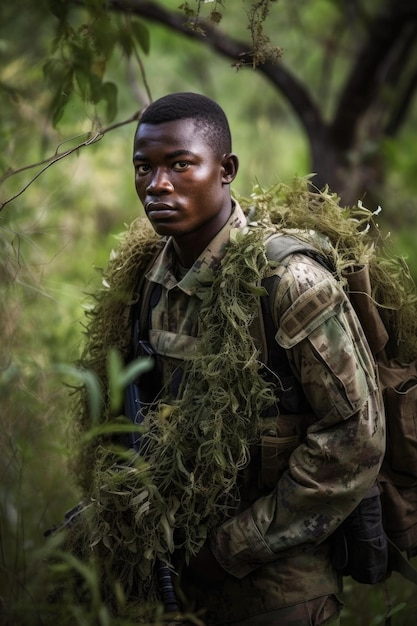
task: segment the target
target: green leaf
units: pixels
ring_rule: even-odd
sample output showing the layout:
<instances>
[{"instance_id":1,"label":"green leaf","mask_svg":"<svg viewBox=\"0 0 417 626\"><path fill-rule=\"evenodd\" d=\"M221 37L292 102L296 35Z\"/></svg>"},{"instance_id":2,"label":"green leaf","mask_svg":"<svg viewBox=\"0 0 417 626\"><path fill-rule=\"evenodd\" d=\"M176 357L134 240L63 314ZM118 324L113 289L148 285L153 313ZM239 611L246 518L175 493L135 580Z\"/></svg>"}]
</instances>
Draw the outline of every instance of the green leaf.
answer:
<instances>
[{"instance_id":1,"label":"green leaf","mask_svg":"<svg viewBox=\"0 0 417 626\"><path fill-rule=\"evenodd\" d=\"M135 37L140 46L145 54L148 54L150 49L150 37L149 30L141 21L132 20L131 25L132 30Z\"/></svg>"},{"instance_id":2,"label":"green leaf","mask_svg":"<svg viewBox=\"0 0 417 626\"><path fill-rule=\"evenodd\" d=\"M125 423L119 422L112 422L90 428L88 430L82 437L82 442L87 443L93 440L97 437L105 435L125 434L136 433L139 435L143 434L145 430L144 426L134 424L130 422Z\"/></svg>"},{"instance_id":3,"label":"green leaf","mask_svg":"<svg viewBox=\"0 0 417 626\"><path fill-rule=\"evenodd\" d=\"M60 59L53 58L48 60L44 63L42 68L44 77L46 81L49 86L55 88L57 83L61 83L63 74L68 69L66 63Z\"/></svg>"},{"instance_id":4,"label":"green leaf","mask_svg":"<svg viewBox=\"0 0 417 626\"><path fill-rule=\"evenodd\" d=\"M54 92L49 108L53 124L55 127L62 117L65 108L73 91L73 68L67 62L63 62L57 59L53 59L43 65L43 71L45 78Z\"/></svg>"},{"instance_id":5,"label":"green leaf","mask_svg":"<svg viewBox=\"0 0 417 626\"><path fill-rule=\"evenodd\" d=\"M95 373L89 370L82 370L72 366L64 364L58 364L53 368L56 372L64 374L72 377L84 384L87 390L91 418L93 424L97 422L100 414L102 396L99 382Z\"/></svg>"},{"instance_id":6,"label":"green leaf","mask_svg":"<svg viewBox=\"0 0 417 626\"><path fill-rule=\"evenodd\" d=\"M89 30L91 34L95 50L99 55L103 55L107 59L109 58L113 50L118 37L118 34L117 30L113 24L113 20L106 14L104 14L99 17L89 24Z\"/></svg>"},{"instance_id":7,"label":"green leaf","mask_svg":"<svg viewBox=\"0 0 417 626\"><path fill-rule=\"evenodd\" d=\"M90 98L92 103L97 104L101 100L106 97L102 90L104 86L101 80L97 74L89 73L88 75L90 91Z\"/></svg>"},{"instance_id":8,"label":"green leaf","mask_svg":"<svg viewBox=\"0 0 417 626\"><path fill-rule=\"evenodd\" d=\"M84 99L89 99L89 93L90 83L89 76L82 70L78 68L75 70L74 75L75 80L80 92L81 97Z\"/></svg>"},{"instance_id":9,"label":"green leaf","mask_svg":"<svg viewBox=\"0 0 417 626\"><path fill-rule=\"evenodd\" d=\"M154 362L152 358L140 357L136 359L128 364L121 374L121 383L124 388L126 386L148 371L150 371L154 366Z\"/></svg>"},{"instance_id":10,"label":"green leaf","mask_svg":"<svg viewBox=\"0 0 417 626\"><path fill-rule=\"evenodd\" d=\"M60 89L54 96L51 102L50 106L50 110L52 117L52 123L55 128L62 117L64 113L65 108L69 100L70 95L72 91L72 85L71 89L67 91Z\"/></svg>"},{"instance_id":11,"label":"green leaf","mask_svg":"<svg viewBox=\"0 0 417 626\"><path fill-rule=\"evenodd\" d=\"M78 38L71 41L70 51L72 56L73 62L74 67L80 68L85 72L89 72L93 61L93 54L91 49L89 45L88 39L82 39Z\"/></svg>"},{"instance_id":12,"label":"green leaf","mask_svg":"<svg viewBox=\"0 0 417 626\"><path fill-rule=\"evenodd\" d=\"M120 373L123 367L123 363L119 352L115 350L111 350L108 355L107 363L110 405L112 411L115 411L119 410L122 403L122 398L123 390L120 384Z\"/></svg>"},{"instance_id":13,"label":"green leaf","mask_svg":"<svg viewBox=\"0 0 417 626\"><path fill-rule=\"evenodd\" d=\"M252 284L244 280L239 281L241 282L242 286L252 294L253 294L257 296L263 296L267 295L267 291L264 287L260 285Z\"/></svg>"},{"instance_id":14,"label":"green leaf","mask_svg":"<svg viewBox=\"0 0 417 626\"><path fill-rule=\"evenodd\" d=\"M109 393L110 397L110 406L112 411L118 411L122 404L124 390L128 384L132 382L145 372L153 367L153 363L152 359L141 357L129 363L125 369L120 354L115 350L110 350L108 357L108 361L107 365L108 369Z\"/></svg>"},{"instance_id":15,"label":"green leaf","mask_svg":"<svg viewBox=\"0 0 417 626\"><path fill-rule=\"evenodd\" d=\"M402 610L407 606L406 603L402 602L391 609L387 612L386 616L387 618L391 617Z\"/></svg>"},{"instance_id":16,"label":"green leaf","mask_svg":"<svg viewBox=\"0 0 417 626\"><path fill-rule=\"evenodd\" d=\"M106 102L106 118L108 122L111 122L115 117L117 113L117 97L118 93L117 86L111 82L107 82L102 85L102 97Z\"/></svg>"},{"instance_id":17,"label":"green leaf","mask_svg":"<svg viewBox=\"0 0 417 626\"><path fill-rule=\"evenodd\" d=\"M133 49L133 43L132 36L130 31L124 27L121 27L118 32L118 42L124 53L128 58L131 56Z\"/></svg>"}]
</instances>

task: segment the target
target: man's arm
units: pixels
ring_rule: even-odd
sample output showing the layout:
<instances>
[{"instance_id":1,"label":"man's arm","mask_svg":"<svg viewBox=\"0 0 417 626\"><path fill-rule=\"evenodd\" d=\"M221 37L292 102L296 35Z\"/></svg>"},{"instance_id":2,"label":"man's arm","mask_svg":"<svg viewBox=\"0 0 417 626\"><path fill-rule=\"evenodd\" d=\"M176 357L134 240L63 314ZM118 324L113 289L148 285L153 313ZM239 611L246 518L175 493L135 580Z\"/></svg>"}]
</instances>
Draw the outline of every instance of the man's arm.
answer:
<instances>
[{"instance_id":1,"label":"man's arm","mask_svg":"<svg viewBox=\"0 0 417 626\"><path fill-rule=\"evenodd\" d=\"M307 430L307 435L290 457L289 466L271 493L255 501L252 506L224 523L212 536L211 547L214 555L223 568L236 577L242 577L262 564L301 550L309 550L327 538L360 501L376 478L384 452L384 428L383 413L375 378L374 364L361 330L349 302L329 273L314 262L298 255L282 277L277 296L277 316L281 321L276 340L286 349L293 372L301 383L318 420Z\"/></svg>"}]
</instances>

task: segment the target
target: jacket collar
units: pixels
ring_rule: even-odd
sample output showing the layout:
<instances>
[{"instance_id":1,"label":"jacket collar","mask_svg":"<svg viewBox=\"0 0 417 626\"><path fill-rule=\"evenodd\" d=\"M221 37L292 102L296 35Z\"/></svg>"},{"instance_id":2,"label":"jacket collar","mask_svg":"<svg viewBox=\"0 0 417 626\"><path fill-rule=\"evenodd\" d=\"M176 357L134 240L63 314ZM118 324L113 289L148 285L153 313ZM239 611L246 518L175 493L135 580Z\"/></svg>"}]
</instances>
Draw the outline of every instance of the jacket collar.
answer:
<instances>
[{"instance_id":1,"label":"jacket collar","mask_svg":"<svg viewBox=\"0 0 417 626\"><path fill-rule=\"evenodd\" d=\"M207 288L213 282L213 275L225 253L225 249L230 237L231 230L245 226L247 222L246 218L238 202L233 199L233 209L230 217L222 229L218 232L185 275L178 281L174 272L176 257L171 236L146 276L148 280L160 284L168 290L177 287L188 295L202 296L201 291Z\"/></svg>"}]
</instances>

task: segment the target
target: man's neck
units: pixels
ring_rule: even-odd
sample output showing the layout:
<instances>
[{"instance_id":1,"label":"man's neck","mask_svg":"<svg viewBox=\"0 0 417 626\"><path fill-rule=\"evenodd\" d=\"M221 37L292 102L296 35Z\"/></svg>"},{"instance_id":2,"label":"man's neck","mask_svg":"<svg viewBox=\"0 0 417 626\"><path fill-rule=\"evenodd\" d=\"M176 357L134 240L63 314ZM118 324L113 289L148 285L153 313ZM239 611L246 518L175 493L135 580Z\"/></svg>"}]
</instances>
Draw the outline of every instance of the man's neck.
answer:
<instances>
[{"instance_id":1,"label":"man's neck","mask_svg":"<svg viewBox=\"0 0 417 626\"><path fill-rule=\"evenodd\" d=\"M174 249L180 265L185 268L190 268L213 239L229 220L234 208L231 200L230 206L230 210L222 221L216 224L216 228L212 228L208 225L203 225L196 231L182 235L172 237Z\"/></svg>"}]
</instances>

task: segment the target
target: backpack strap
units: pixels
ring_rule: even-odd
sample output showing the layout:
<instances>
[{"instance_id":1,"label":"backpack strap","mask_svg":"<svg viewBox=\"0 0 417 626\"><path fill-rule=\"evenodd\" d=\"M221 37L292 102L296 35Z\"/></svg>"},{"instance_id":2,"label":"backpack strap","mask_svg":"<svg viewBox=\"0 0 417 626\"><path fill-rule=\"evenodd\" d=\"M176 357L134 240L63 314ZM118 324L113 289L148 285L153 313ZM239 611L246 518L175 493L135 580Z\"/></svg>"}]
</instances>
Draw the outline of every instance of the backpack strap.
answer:
<instances>
[{"instance_id":1,"label":"backpack strap","mask_svg":"<svg viewBox=\"0 0 417 626\"><path fill-rule=\"evenodd\" d=\"M265 244L268 258L277 262L282 262L283 259L292 254L297 253L301 253L324 258L317 248L307 241L295 235L275 233L266 239Z\"/></svg>"},{"instance_id":2,"label":"backpack strap","mask_svg":"<svg viewBox=\"0 0 417 626\"><path fill-rule=\"evenodd\" d=\"M131 326L130 347L128 358L128 362L140 357L154 357L149 341L149 333L152 311L161 294L161 287L146 280L146 275L154 263L160 251L159 247L139 276L135 288L137 299L129 308L130 326ZM150 372L146 372L141 375L141 385L139 386L138 381L134 381L125 387L124 394L124 413L136 425L140 424L143 419L142 407L154 399L159 389L159 378L158 364L154 362L154 365ZM128 437L120 438L121 442L127 447L131 447L137 451L140 451L141 439L137 432L131 432Z\"/></svg>"},{"instance_id":3,"label":"backpack strap","mask_svg":"<svg viewBox=\"0 0 417 626\"><path fill-rule=\"evenodd\" d=\"M296 235L282 234L276 233L265 240L266 255L269 260L277 264L282 264L286 261L285 266L289 261L290 257L294 254L302 254L314 259L333 273L335 268L331 265L330 259L323 253L319 251L314 245ZM276 294L280 281L278 274L264 278L263 285L268 293L269 313L274 321L275 319L273 310ZM275 326L277 325L275 320Z\"/></svg>"},{"instance_id":4,"label":"backpack strap","mask_svg":"<svg viewBox=\"0 0 417 626\"><path fill-rule=\"evenodd\" d=\"M138 295L138 300L130 307L130 315L132 331L131 334L131 351L130 360L139 356L138 351L139 342L148 343L149 335L149 329L151 326L151 317L152 311L159 299L161 294L161 289L160 285L152 283L146 279L146 274L150 271L161 251L159 245L156 251L138 278L135 291Z\"/></svg>"},{"instance_id":5,"label":"backpack strap","mask_svg":"<svg viewBox=\"0 0 417 626\"><path fill-rule=\"evenodd\" d=\"M286 350L278 344L275 339L279 325L274 309L276 295L280 282L280 274L275 274L263 279L262 285L267 292L266 296L260 298L260 314L256 320L256 326L253 331L259 342L263 363L268 367L266 377L275 382L278 380L280 410L285 413L294 414L311 413L311 409L300 384L294 375L290 366ZM312 244L296 236L277 233L265 240L265 245L267 258L275 264L285 266L293 254L300 253L315 259L328 267L325 256L318 251Z\"/></svg>"}]
</instances>

